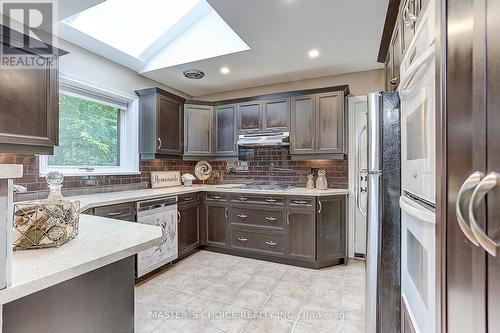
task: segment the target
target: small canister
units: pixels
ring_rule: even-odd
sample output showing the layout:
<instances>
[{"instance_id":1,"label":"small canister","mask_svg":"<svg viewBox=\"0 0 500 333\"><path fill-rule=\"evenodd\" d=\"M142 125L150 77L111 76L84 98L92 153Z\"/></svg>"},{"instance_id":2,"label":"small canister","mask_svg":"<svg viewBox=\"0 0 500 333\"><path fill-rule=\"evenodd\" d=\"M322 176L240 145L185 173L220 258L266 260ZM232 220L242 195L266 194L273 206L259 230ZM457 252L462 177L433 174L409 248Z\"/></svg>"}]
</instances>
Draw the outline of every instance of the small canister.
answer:
<instances>
[{"instance_id":1,"label":"small canister","mask_svg":"<svg viewBox=\"0 0 500 333\"><path fill-rule=\"evenodd\" d=\"M316 180L316 189L321 190L326 190L328 187L328 185L326 177L326 171L322 169L318 171L318 176Z\"/></svg>"},{"instance_id":2,"label":"small canister","mask_svg":"<svg viewBox=\"0 0 500 333\"><path fill-rule=\"evenodd\" d=\"M308 189L314 189L315 187L314 176L313 174L309 174L308 176L307 174L307 178L306 187Z\"/></svg>"}]
</instances>

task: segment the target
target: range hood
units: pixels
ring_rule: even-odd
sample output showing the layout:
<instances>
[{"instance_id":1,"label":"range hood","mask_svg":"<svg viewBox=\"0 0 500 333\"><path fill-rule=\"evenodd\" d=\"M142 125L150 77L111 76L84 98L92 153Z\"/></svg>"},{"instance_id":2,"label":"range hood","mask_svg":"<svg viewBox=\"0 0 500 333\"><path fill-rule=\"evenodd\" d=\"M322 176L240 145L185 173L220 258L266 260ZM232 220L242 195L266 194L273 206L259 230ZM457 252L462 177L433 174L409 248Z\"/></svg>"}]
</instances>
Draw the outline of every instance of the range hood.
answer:
<instances>
[{"instance_id":1,"label":"range hood","mask_svg":"<svg viewBox=\"0 0 500 333\"><path fill-rule=\"evenodd\" d=\"M248 134L244 135L239 135L238 140L238 146L246 146L250 147L255 146L284 146L289 145L289 132L276 132L274 133Z\"/></svg>"}]
</instances>

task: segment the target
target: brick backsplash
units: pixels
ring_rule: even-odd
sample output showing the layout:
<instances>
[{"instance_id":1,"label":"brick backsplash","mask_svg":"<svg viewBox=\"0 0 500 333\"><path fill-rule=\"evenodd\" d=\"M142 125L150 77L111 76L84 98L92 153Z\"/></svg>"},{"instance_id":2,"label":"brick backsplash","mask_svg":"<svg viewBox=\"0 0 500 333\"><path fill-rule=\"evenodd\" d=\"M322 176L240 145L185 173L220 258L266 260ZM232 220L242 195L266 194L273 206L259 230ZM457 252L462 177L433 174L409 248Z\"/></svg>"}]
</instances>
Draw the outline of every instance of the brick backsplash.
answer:
<instances>
[{"instance_id":1,"label":"brick backsplash","mask_svg":"<svg viewBox=\"0 0 500 333\"><path fill-rule=\"evenodd\" d=\"M244 158L248 164L248 171L229 174L229 168L236 166L238 162L216 161L210 161L214 170L223 174L223 183L248 183L255 182L288 184L298 186L305 186L307 174L311 173L311 168L326 169L329 188L347 188L348 176L347 160L316 160L292 161L288 147L259 147L248 151ZM65 177L63 192L65 196L102 193L150 188L150 171L165 171L180 170L181 174L186 172L193 173L196 162L179 160L157 160L140 161L140 175ZM38 157L29 155L0 154L0 164L24 164L24 174L23 178L16 180L16 184L25 186L29 192L16 194L16 201L39 199L47 198L48 189L44 178L39 176L39 166ZM210 179L206 183L213 183L220 179Z\"/></svg>"}]
</instances>

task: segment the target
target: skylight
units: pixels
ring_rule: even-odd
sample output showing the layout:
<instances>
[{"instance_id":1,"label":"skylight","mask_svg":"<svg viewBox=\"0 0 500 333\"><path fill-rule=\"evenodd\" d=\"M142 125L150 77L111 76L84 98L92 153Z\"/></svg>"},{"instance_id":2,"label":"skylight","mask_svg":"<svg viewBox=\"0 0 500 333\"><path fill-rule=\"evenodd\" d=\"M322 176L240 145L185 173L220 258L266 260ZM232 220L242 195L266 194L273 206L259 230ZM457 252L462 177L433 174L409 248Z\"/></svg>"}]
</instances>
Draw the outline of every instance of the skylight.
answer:
<instances>
[{"instance_id":1,"label":"skylight","mask_svg":"<svg viewBox=\"0 0 500 333\"><path fill-rule=\"evenodd\" d=\"M107 0L60 22L59 27L59 36L103 56L141 72L148 71L237 52L249 49L248 45L235 33L209 4L206 0Z\"/></svg>"},{"instance_id":2,"label":"skylight","mask_svg":"<svg viewBox=\"0 0 500 333\"><path fill-rule=\"evenodd\" d=\"M139 58L141 54L163 34L178 22L198 4L201 0L107 0L76 15L66 20L70 25L86 34L134 57Z\"/></svg>"}]
</instances>

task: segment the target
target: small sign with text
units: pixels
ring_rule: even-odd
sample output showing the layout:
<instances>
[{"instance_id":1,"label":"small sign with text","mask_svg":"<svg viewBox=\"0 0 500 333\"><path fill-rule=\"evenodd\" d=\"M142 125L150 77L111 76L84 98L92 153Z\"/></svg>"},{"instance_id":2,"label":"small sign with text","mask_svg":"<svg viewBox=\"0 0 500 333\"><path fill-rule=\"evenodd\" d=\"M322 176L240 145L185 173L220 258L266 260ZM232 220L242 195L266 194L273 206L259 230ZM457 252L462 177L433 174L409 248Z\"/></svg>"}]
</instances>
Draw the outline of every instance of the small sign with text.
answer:
<instances>
[{"instance_id":1,"label":"small sign with text","mask_svg":"<svg viewBox=\"0 0 500 333\"><path fill-rule=\"evenodd\" d=\"M170 187L175 186L180 186L181 182L180 171L154 171L156 172L151 172L151 184L152 188Z\"/></svg>"}]
</instances>

